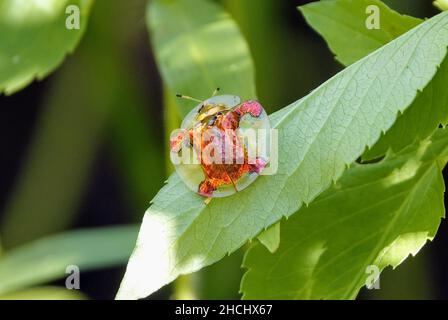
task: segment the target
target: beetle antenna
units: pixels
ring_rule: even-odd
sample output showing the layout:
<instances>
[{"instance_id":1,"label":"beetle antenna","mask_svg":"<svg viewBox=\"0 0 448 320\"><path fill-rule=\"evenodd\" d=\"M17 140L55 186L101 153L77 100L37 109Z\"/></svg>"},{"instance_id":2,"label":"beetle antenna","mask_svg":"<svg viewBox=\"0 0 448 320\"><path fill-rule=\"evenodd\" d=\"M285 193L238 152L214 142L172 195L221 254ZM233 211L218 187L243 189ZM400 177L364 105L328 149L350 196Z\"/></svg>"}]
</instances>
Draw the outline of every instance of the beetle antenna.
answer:
<instances>
[{"instance_id":1,"label":"beetle antenna","mask_svg":"<svg viewBox=\"0 0 448 320\"><path fill-rule=\"evenodd\" d=\"M220 90L219 86L218 88L215 89L212 95L212 97L216 95Z\"/></svg>"},{"instance_id":2,"label":"beetle antenna","mask_svg":"<svg viewBox=\"0 0 448 320\"><path fill-rule=\"evenodd\" d=\"M201 100L188 96L180 94L176 94L176 97L179 98L180 98L193 101L201 103L204 101L202 100Z\"/></svg>"}]
</instances>

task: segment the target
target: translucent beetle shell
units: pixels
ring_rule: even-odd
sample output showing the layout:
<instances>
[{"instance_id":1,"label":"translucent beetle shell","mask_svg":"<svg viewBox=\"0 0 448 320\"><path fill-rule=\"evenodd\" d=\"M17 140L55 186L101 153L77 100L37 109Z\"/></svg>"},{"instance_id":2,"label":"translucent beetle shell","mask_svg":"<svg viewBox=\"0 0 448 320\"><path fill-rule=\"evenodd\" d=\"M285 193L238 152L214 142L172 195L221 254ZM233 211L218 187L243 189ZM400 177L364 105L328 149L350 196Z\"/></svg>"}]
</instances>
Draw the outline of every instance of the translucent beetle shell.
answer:
<instances>
[{"instance_id":1,"label":"translucent beetle shell","mask_svg":"<svg viewBox=\"0 0 448 320\"><path fill-rule=\"evenodd\" d=\"M240 97L231 95L219 95L206 100L195 107L184 119L179 130L172 133L170 141L170 156L178 174L190 189L205 197L222 197L229 196L244 189L252 183L266 166L269 160L268 149L263 146L269 143L270 126L269 119L261 104L254 100L242 102Z\"/></svg>"}]
</instances>

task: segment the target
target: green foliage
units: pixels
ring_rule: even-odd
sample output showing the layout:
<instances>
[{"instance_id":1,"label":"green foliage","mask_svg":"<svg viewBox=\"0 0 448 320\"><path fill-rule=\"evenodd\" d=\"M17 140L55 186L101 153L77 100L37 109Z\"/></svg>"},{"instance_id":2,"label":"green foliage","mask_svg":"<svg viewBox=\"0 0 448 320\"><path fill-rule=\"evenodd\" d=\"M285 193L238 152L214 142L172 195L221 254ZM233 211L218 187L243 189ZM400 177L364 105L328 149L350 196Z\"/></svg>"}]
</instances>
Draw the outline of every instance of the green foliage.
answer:
<instances>
[{"instance_id":1,"label":"green foliage","mask_svg":"<svg viewBox=\"0 0 448 320\"><path fill-rule=\"evenodd\" d=\"M298 210L303 203L309 203L341 176L347 165L359 157L367 146L372 146L378 139L381 133L391 128L399 111L403 112L414 101L418 90L422 90L431 80L446 55L448 15L443 13L427 21L363 59L355 63L328 81L304 98L271 116L272 125L279 130L279 166L277 175L260 177L251 187L229 198L215 199L206 206L202 198L189 190L175 173L170 177L167 184L155 198L145 215L135 250L129 262L127 271L118 294L118 298L138 298L146 296L174 279L179 275L192 272L217 261L226 254L233 251L284 216L289 216Z\"/></svg>"},{"instance_id":2,"label":"green foliage","mask_svg":"<svg viewBox=\"0 0 448 320\"><path fill-rule=\"evenodd\" d=\"M238 252L193 278L181 278L189 296L192 286L200 287L208 297L222 298L215 288L226 288L221 293L235 288L235 278L230 270L240 258L247 241L256 238L243 263L248 269L241 286L245 298L336 299L353 298L370 277L368 266L396 267L410 255L415 255L427 241L433 239L444 214L442 169L448 160L448 132L438 126L447 124L448 83L448 13L441 14L428 21L398 14L378 0L331 0L311 3L300 8L309 24L325 39L339 62L349 67L300 100L270 116L271 122L279 132L279 170L275 176L262 176L249 188L229 198L215 199L207 205L174 174L155 198L145 215L138 239L117 298L143 298L181 275L190 273L212 264L240 248ZM105 124L110 124L115 159L119 161L129 198L142 205L163 174L162 148L156 146L144 113L145 97L140 95L128 65L122 62L127 58L128 39L139 27L136 17L122 16L124 7L101 2L94 21L101 29L92 28L79 55L67 64L47 98L27 160L1 222L2 245L7 249L0 257L0 299L84 299L85 295L53 287L32 287L67 276L67 265L76 265L85 271L119 265L129 257L137 232L136 226L128 226L71 232L43 238L15 248L19 244L63 229L71 224ZM155 56L164 82L165 128L169 133L195 104L174 98L176 92L206 99L217 86L225 93L240 95L243 99L256 97L254 63L247 44L233 19L216 2L209 0L152 0L147 7L146 16ZM86 29L93 0L28 1L0 0L0 93L10 94L51 73L78 44ZM285 35L277 20L283 18L273 12L282 8L270 0L251 2L221 0L230 8L247 36L259 68L266 72L259 80L268 109L309 89L301 81L304 73L318 80L319 73L305 69L293 73L304 59L310 70L321 57L312 57L312 50L302 50ZM68 5L77 5L81 10L81 30L68 30L65 26ZM367 8L371 4L380 8L380 29L366 29ZM353 163L356 159L371 160L385 155L381 162L366 164ZM272 80L289 73L289 85ZM118 15L128 27L124 30L114 24ZM434 5L446 11L446 0L435 0ZM271 63L280 53L284 62ZM312 43L302 42L307 49ZM39 224L31 223L38 216ZM227 277L215 277L225 272Z\"/></svg>"},{"instance_id":3,"label":"green foliage","mask_svg":"<svg viewBox=\"0 0 448 320\"><path fill-rule=\"evenodd\" d=\"M255 80L253 63L246 43L235 23L221 7L209 1L199 0L184 0L173 2L160 0L150 2L147 12L147 23L161 74L166 85L164 92L165 98L165 125L168 137L172 130L178 127L180 120L195 104L191 102L177 99L175 102L173 93L179 92L201 98L209 97L216 88L220 87L223 94L227 93L236 94L246 98L255 97ZM167 169L172 169L170 162ZM174 20L180 23L169 23Z\"/></svg>"},{"instance_id":4,"label":"green foliage","mask_svg":"<svg viewBox=\"0 0 448 320\"><path fill-rule=\"evenodd\" d=\"M271 253L275 252L278 248L280 243L280 223L276 223L265 231L260 234L257 238Z\"/></svg>"},{"instance_id":5,"label":"green foliage","mask_svg":"<svg viewBox=\"0 0 448 320\"><path fill-rule=\"evenodd\" d=\"M0 4L0 91L9 94L21 89L27 85L35 78L42 79L61 64L66 54L72 52L80 40L87 26L88 16L93 0L60 0L46 1L30 0L26 1L2 0ZM66 20L68 16L65 9L70 5L77 5L80 10L80 29L67 30L66 25Z\"/></svg>"},{"instance_id":6,"label":"green foliage","mask_svg":"<svg viewBox=\"0 0 448 320\"><path fill-rule=\"evenodd\" d=\"M333 0L329 1L320 1L310 3L299 8L303 14L308 24L312 26L326 41L331 50L336 55L336 59L345 65L349 65L355 62L406 32L419 24L421 20L416 18L400 14L392 10L382 2L378 0ZM370 5L377 5L380 11L380 29L370 29L366 28L366 8ZM350 45L348 45L348 39L350 39Z\"/></svg>"},{"instance_id":7,"label":"green foliage","mask_svg":"<svg viewBox=\"0 0 448 320\"><path fill-rule=\"evenodd\" d=\"M437 129L440 124L445 125L448 123L448 114L446 111L448 104L448 91L446 88L448 81L448 59L445 59L433 79L417 97L409 108L402 114L400 114L394 126L382 136L380 140L370 149L365 152L362 156L364 160L374 159L383 156L390 149L397 152L416 141L427 138Z\"/></svg>"},{"instance_id":8,"label":"green foliage","mask_svg":"<svg viewBox=\"0 0 448 320\"><path fill-rule=\"evenodd\" d=\"M66 66L56 75L54 84L50 86L52 92L43 98L44 107L41 114L35 125L34 134L29 144L25 160L21 167L20 175L15 182L14 189L1 217L0 230L4 247L8 249L49 234L63 230L71 224L77 212L78 205L93 164L104 121L105 115L96 108L101 105L102 90L97 85L95 91L91 95L79 97L78 92L85 92L87 87L95 86L99 80L104 78L104 72L100 74L97 70L104 70L95 62L97 69L85 68L93 73L86 72L84 68L91 63L85 59L79 60L75 58L67 62ZM32 223L36 217L39 217L39 223Z\"/></svg>"},{"instance_id":9,"label":"green foliage","mask_svg":"<svg viewBox=\"0 0 448 320\"><path fill-rule=\"evenodd\" d=\"M235 23L225 11L217 5L209 1L203 0L179 0L175 1L155 0L148 5L147 24L152 37L153 47L163 79L171 93L180 93L202 99L208 98L216 88L221 87L223 93L229 93L242 96L244 98L252 98L256 96L254 80L254 70L248 47ZM178 101L178 112L183 118L193 106L191 101Z\"/></svg>"},{"instance_id":10,"label":"green foliage","mask_svg":"<svg viewBox=\"0 0 448 320\"><path fill-rule=\"evenodd\" d=\"M127 2L112 4L101 0L93 7L90 28L76 53L55 76L42 100L42 111L36 123L34 133L12 195L2 215L0 236L6 251L0 255L0 291L9 293L0 295L0 299L35 299L46 297L58 299L70 298L57 288L40 288L24 289L34 285L66 277L65 269L67 265L80 263L81 271L106 268L124 264L130 255L138 230L133 228L91 230L87 232L62 234L31 242L27 242L71 227L85 190L98 149L98 145L104 136L106 123L112 134L113 144L111 148L128 185L126 191L136 199L140 206L147 206L149 196L154 194L163 178L163 170L153 170L163 164L162 148L157 148L155 119L149 120L145 112L149 101L144 99L134 76L129 72L132 68L125 54L129 54L129 38L141 30L143 11L129 11ZM141 215L141 209L129 210ZM60 28L65 28L65 19ZM88 20L82 17L80 22ZM118 18L122 24L116 24ZM122 25L127 27L124 31Z\"/></svg>"},{"instance_id":11,"label":"green foliage","mask_svg":"<svg viewBox=\"0 0 448 320\"><path fill-rule=\"evenodd\" d=\"M137 233L136 226L124 226L122 227L109 227L100 229L84 230L64 233L34 241L6 253L0 258L0 294L4 294L17 291L27 287L51 281L67 276L66 267L70 265L77 265L82 272L123 264L130 255Z\"/></svg>"},{"instance_id":12,"label":"green foliage","mask_svg":"<svg viewBox=\"0 0 448 320\"><path fill-rule=\"evenodd\" d=\"M255 245L246 256L245 265L249 270L243 279L242 288L245 298L333 299L354 298L370 274L365 272L368 265L377 265L381 270L388 265L396 267L410 254L415 255L428 239L433 239L444 212L443 203L444 187L440 172L446 162L446 142L442 141L447 134L439 130L434 138L438 144L422 143L419 149L408 150L397 156L390 156L380 164L359 166L349 169L337 184L289 220L282 223L281 248L274 254L269 253L259 245ZM413 142L429 136L437 127L439 123L446 123L445 107L448 103L445 87L447 74L445 59L434 78L406 111L397 120L391 129L363 157L372 158L384 155L389 147L400 151ZM368 30L363 25L366 15L361 9L353 10L353 0L336 0L329 2L318 2L305 6L302 10L310 24L323 35L341 61L348 61L354 55L349 48L341 46L341 33L335 31L346 28L346 20L355 23L351 27L360 34L372 32L383 33L382 41L386 44L389 36L398 36L387 32L393 25L410 18L401 16L380 4L382 21L380 30ZM371 53L372 49L369 42L363 36L351 37L353 45L360 57ZM400 193L398 185L378 184L398 175L402 179L410 179L400 184L404 191ZM329 19L322 16L329 7L339 14ZM428 164L421 161L423 148L427 148ZM373 1L364 2L364 8ZM395 15L394 19L382 19ZM413 169L415 175L408 178ZM361 207L359 198L364 200ZM384 175L389 170L389 178Z\"/></svg>"},{"instance_id":13,"label":"green foliage","mask_svg":"<svg viewBox=\"0 0 448 320\"><path fill-rule=\"evenodd\" d=\"M411 147L396 156L388 156L384 161L375 164L355 165L345 172L342 178L334 186L319 197L308 207L301 210L282 225L282 234L280 247L273 255L259 245L255 245L245 257L244 266L249 269L243 278L242 289L245 299L353 299L372 274L368 267L374 265L381 270L390 265L395 268L410 254L415 255L426 242L433 239L444 213L444 182L441 172L448 159L448 131L440 129L431 139Z\"/></svg>"},{"instance_id":14,"label":"green foliage","mask_svg":"<svg viewBox=\"0 0 448 320\"><path fill-rule=\"evenodd\" d=\"M99 147L107 138L113 142L110 147L115 167L120 168L128 198L137 209L129 209L139 219L149 200L157 191L164 178L163 171L153 169L163 165L162 148L157 146L157 119L147 116L145 109L152 100L143 98L136 79L132 75L130 62L127 58L129 37L142 28L142 21L136 19L137 12L127 11L128 6L126 2L109 3L99 0L93 7L88 31L75 55L68 60L47 85L48 89L42 94L40 113L36 121L20 171L0 220L0 233L2 244L6 250L43 236L63 231L73 224L79 211L80 203L84 198L95 168ZM31 111L39 106L37 102L29 107ZM38 217L40 223L29 223ZM122 24L127 26L123 31Z\"/></svg>"},{"instance_id":15,"label":"green foliage","mask_svg":"<svg viewBox=\"0 0 448 320\"><path fill-rule=\"evenodd\" d=\"M86 298L84 295L77 290L67 290L66 288L54 287L38 287L10 293L4 295L0 295L0 300L82 300Z\"/></svg>"},{"instance_id":16,"label":"green foliage","mask_svg":"<svg viewBox=\"0 0 448 320\"><path fill-rule=\"evenodd\" d=\"M322 35L327 42L339 61L347 65L369 54L379 47L386 44L406 31L419 24L422 20L399 14L389 8L380 1L362 0L358 1L348 0L333 0L316 2L300 7L307 21L316 31ZM448 60L442 65L440 70L434 78L406 111L400 115L393 127L385 133L377 143L363 155L363 159L368 160L383 156L389 148L397 152L416 141L426 138L432 134L439 124L446 124L448 120L445 108L448 104L448 93L445 88L448 80ZM369 29L365 28L366 6L376 4L380 10L380 29ZM348 33L352 46L347 46L346 37ZM327 15L331 11L331 18Z\"/></svg>"},{"instance_id":17,"label":"green foliage","mask_svg":"<svg viewBox=\"0 0 448 320\"><path fill-rule=\"evenodd\" d=\"M293 10L293 3L289 1L257 0L220 0L238 24L249 45L256 69L256 83L257 97L269 115L273 112L297 99L298 96L304 96L334 73L337 67L330 59L324 59L329 55L323 44L316 41L305 28L292 28L289 16L300 15Z\"/></svg>"}]
</instances>

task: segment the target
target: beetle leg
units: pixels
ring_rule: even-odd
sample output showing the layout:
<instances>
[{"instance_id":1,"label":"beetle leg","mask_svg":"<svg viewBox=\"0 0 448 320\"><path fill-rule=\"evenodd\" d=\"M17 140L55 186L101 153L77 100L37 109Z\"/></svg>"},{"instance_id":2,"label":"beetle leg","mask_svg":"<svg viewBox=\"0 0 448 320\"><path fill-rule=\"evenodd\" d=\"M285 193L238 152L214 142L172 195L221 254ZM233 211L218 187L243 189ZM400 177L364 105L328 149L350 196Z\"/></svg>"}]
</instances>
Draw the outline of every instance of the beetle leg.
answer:
<instances>
[{"instance_id":1,"label":"beetle leg","mask_svg":"<svg viewBox=\"0 0 448 320\"><path fill-rule=\"evenodd\" d=\"M179 153L182 148L182 144L187 138L191 146L192 144L192 130L187 131L183 130L180 130L180 131L175 137L170 139L170 151L172 152Z\"/></svg>"},{"instance_id":2,"label":"beetle leg","mask_svg":"<svg viewBox=\"0 0 448 320\"><path fill-rule=\"evenodd\" d=\"M212 197L213 192L217 189L216 188L213 183L211 179L207 177L206 179L201 182L198 189L198 193L201 195L209 198Z\"/></svg>"},{"instance_id":3,"label":"beetle leg","mask_svg":"<svg viewBox=\"0 0 448 320\"><path fill-rule=\"evenodd\" d=\"M249 100L244 102L237 107L234 110L240 117L247 113L254 117L259 117L261 114L263 109L260 103L254 100Z\"/></svg>"},{"instance_id":4,"label":"beetle leg","mask_svg":"<svg viewBox=\"0 0 448 320\"><path fill-rule=\"evenodd\" d=\"M249 170L251 173L256 172L254 173L259 173L265 168L267 164L265 160L261 158L257 157L254 164L249 164Z\"/></svg>"}]
</instances>

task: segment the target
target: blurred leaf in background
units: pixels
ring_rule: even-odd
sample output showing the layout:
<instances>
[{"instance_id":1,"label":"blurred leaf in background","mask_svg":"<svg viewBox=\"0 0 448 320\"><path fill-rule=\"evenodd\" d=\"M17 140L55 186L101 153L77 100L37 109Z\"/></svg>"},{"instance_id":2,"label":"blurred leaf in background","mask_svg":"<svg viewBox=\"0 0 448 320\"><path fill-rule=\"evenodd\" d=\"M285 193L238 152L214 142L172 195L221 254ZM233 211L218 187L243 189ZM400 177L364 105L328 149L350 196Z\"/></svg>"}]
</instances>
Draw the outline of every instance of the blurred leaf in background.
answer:
<instances>
[{"instance_id":1,"label":"blurred leaf in background","mask_svg":"<svg viewBox=\"0 0 448 320\"><path fill-rule=\"evenodd\" d=\"M315 36L309 31L300 15L296 9L295 1L249 0L222 0L222 2L238 23L249 44L251 53L256 66L256 81L258 97L268 113L275 111L305 95L326 80L340 69L331 59L331 53L326 50L326 45L315 40Z\"/></svg>"},{"instance_id":2,"label":"blurred leaf in background","mask_svg":"<svg viewBox=\"0 0 448 320\"><path fill-rule=\"evenodd\" d=\"M12 199L3 218L2 229L6 245L12 245L53 231L60 230L69 224L76 211L85 188L86 179L96 155L98 144L102 139L106 124L115 139L110 141L118 162L124 165L123 178L131 192L130 200L144 206L163 180L163 173L154 169L164 162L159 138L151 123L156 123L158 118L145 113L144 106L146 97L139 91L140 87L136 83L137 79L129 77L128 69L131 58L123 43L128 43L131 34L143 27L142 20L138 21L137 9L125 11L121 5L110 6L99 1L94 10L94 21L80 50L58 74L40 121L37 126L34 141ZM23 223L38 215L42 223L38 225ZM128 26L127 32L123 32L121 27L112 22L117 20ZM23 240L11 240L14 236ZM121 12L129 12L126 16ZM118 32L110 32L115 28Z\"/></svg>"},{"instance_id":3,"label":"blurred leaf in background","mask_svg":"<svg viewBox=\"0 0 448 320\"><path fill-rule=\"evenodd\" d=\"M175 1L159 0L149 1L147 12L148 27L152 38L153 47L163 81L172 94L180 93L203 99L210 97L214 90L218 87L222 89L222 94L231 94L240 96L244 99L256 97L253 62L246 43L235 23L227 13L218 5L206 0L179 0ZM178 100L177 103L179 115L183 118L195 105L191 102Z\"/></svg>"},{"instance_id":4,"label":"blurred leaf in background","mask_svg":"<svg viewBox=\"0 0 448 320\"><path fill-rule=\"evenodd\" d=\"M138 230L136 226L121 226L117 227L97 228L67 232L34 241L10 251L3 255L0 260L0 295L21 290L28 287L45 283L68 276L66 272L67 266L74 265L78 267L81 272L86 272L91 270L120 265L126 261L130 254L136 238Z\"/></svg>"},{"instance_id":5,"label":"blurred leaf in background","mask_svg":"<svg viewBox=\"0 0 448 320\"><path fill-rule=\"evenodd\" d=\"M124 184L123 192L129 201L129 209L125 216L127 221L134 221L163 181L164 173L156 169L164 165L163 150L161 143L161 134L157 134L158 111L155 96L147 93L148 88L157 86L152 83L141 84L133 70L143 71L127 47L140 40L139 34L146 37L143 18L145 1L141 0L130 5L125 3L99 1L93 6L92 19L88 32L80 48L52 78L32 140L31 146L6 209L2 214L1 235L3 245L8 249L37 238L63 230L74 224L80 211L80 205L93 178L92 170L101 144L107 141L111 146L110 151L119 168L117 172ZM20 260L24 267L33 265L38 257L29 255ZM125 259L130 253L130 249L123 251L116 247L117 253ZM99 220L109 212L92 212ZM102 259L108 252L99 250L96 259ZM5 262L15 251L8 250L4 256ZM65 270L65 266L57 265L59 274ZM79 237L78 247L82 248L83 238ZM6 279L11 276L3 269ZM153 112L148 108L151 100ZM104 139L105 134L112 139ZM62 233L58 239L66 236ZM115 198L107 201L116 202ZM109 264L104 262L102 268ZM22 286L30 285L25 282Z\"/></svg>"},{"instance_id":6,"label":"blurred leaf in background","mask_svg":"<svg viewBox=\"0 0 448 320\"><path fill-rule=\"evenodd\" d=\"M132 111L137 105L128 100L120 99L127 94L122 81L124 76L122 55L124 50L115 50L128 37L121 32L110 32L118 26L112 22L115 16L121 12L118 7L101 8L105 3L101 1L95 5L94 20L83 44L77 53L56 76L53 86L50 90L36 128L28 154L10 201L2 218L1 231L4 246L9 247L54 232L62 230L73 223L86 188L93 163L97 155L98 146L102 139L107 122L116 115L120 120L121 129L127 118L112 111L129 107ZM37 216L40 223L31 223ZM122 134L130 135L128 131L122 129ZM120 20L127 17L120 14ZM133 87L126 84L126 88ZM104 15L106 11L110 16Z\"/></svg>"},{"instance_id":7,"label":"blurred leaf in background","mask_svg":"<svg viewBox=\"0 0 448 320\"><path fill-rule=\"evenodd\" d=\"M436 0L435 2L434 0L434 5L441 10L448 10L448 1L446 0Z\"/></svg>"},{"instance_id":8,"label":"blurred leaf in background","mask_svg":"<svg viewBox=\"0 0 448 320\"><path fill-rule=\"evenodd\" d=\"M80 292L76 290L67 290L66 288L54 287L38 287L24 290L2 295L0 295L0 300L83 300L87 298Z\"/></svg>"},{"instance_id":9,"label":"blurred leaf in background","mask_svg":"<svg viewBox=\"0 0 448 320\"><path fill-rule=\"evenodd\" d=\"M45 1L33 0L22 1L12 0L1 0L0 6L0 92L10 94L26 86L35 78L42 79L61 64L67 53L71 53L79 42L87 27L88 17L93 0L49 0ZM65 27L67 18L66 9L70 5L75 6L79 11L80 29L69 29Z\"/></svg>"}]
</instances>

